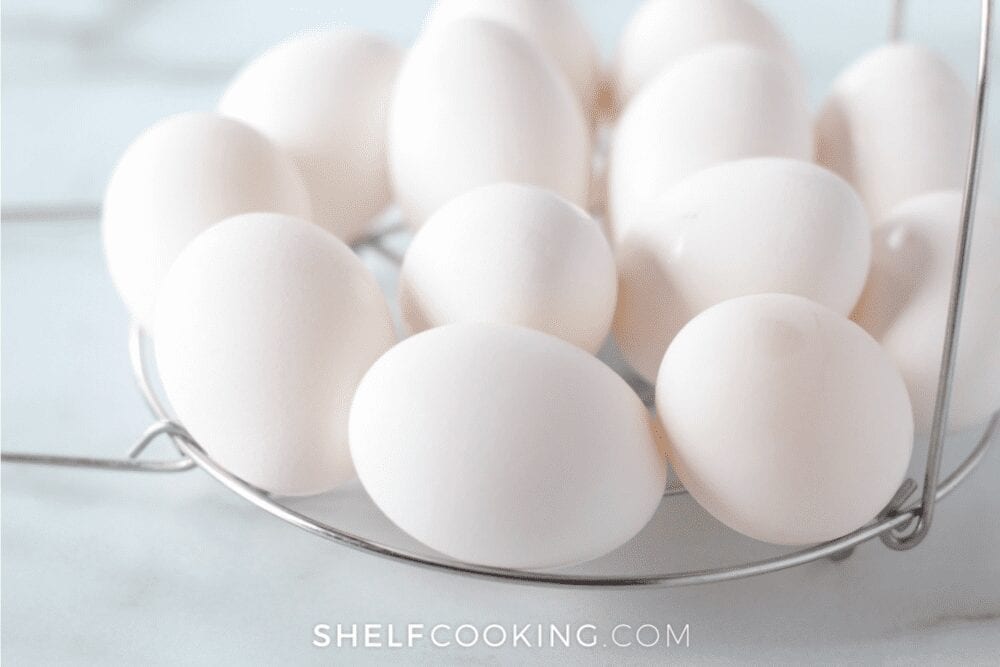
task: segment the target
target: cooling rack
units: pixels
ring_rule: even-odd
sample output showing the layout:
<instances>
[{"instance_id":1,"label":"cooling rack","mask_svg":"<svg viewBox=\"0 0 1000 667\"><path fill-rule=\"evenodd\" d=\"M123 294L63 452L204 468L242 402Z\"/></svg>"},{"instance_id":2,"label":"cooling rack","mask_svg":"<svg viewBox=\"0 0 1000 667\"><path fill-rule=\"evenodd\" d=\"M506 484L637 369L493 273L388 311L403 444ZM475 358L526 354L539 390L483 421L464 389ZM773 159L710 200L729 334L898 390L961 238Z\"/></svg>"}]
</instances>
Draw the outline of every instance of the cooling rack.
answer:
<instances>
[{"instance_id":1,"label":"cooling rack","mask_svg":"<svg viewBox=\"0 0 1000 667\"><path fill-rule=\"evenodd\" d=\"M945 442L976 205L980 182L983 137L990 65L992 0L982 0L974 113L963 192L962 206L935 406L922 488L919 497L911 500L920 486L912 479L906 479L885 509L870 524L834 540L757 561L704 569L637 575L596 575L556 573L486 567L411 552L383 544L327 524L282 504L278 499L238 478L212 459L168 411L154 386L148 336L133 324L129 338L130 361L136 382L154 421L121 459L4 452L2 462L78 468L156 473L179 472L200 468L233 492L269 514L325 540L388 559L453 574L518 583L570 587L623 587L692 585L732 580L775 572L824 558L845 559L857 545L878 538L891 550L909 550L921 542L931 528L937 503L954 491L980 463L1000 428L1000 409L992 415L972 452L942 480L941 458ZM355 249L370 248L398 265L402 258L386 242L401 229L391 226L355 244ZM177 453L173 458L154 460L141 457L151 443L161 437L170 439ZM889 36L890 40L901 38L904 1L894 0ZM68 209L55 211L59 217L86 217L97 210L92 208L85 212ZM667 489L664 502L685 492L681 487ZM30 211L22 215L5 212L5 217L33 217Z\"/></svg>"}]
</instances>

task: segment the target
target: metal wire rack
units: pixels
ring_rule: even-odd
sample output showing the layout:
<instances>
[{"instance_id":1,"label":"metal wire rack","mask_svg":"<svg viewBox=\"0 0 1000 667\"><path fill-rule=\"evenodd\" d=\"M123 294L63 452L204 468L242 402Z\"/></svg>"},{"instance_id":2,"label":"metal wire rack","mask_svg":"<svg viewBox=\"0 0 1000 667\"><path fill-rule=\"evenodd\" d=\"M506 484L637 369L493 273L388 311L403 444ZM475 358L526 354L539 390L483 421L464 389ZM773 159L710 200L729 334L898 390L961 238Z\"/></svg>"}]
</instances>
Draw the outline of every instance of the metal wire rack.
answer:
<instances>
[{"instance_id":1,"label":"metal wire rack","mask_svg":"<svg viewBox=\"0 0 1000 667\"><path fill-rule=\"evenodd\" d=\"M135 325L130 332L130 359L137 386L155 420L121 459L73 457L28 453L2 453L2 462L137 472L183 472L197 467L252 504L286 522L318 537L384 558L444 572L507 582L569 587L679 586L727 581L779 571L824 558L845 559L857 545L878 537L889 549L907 550L922 542L931 527L936 504L959 486L980 463L1000 428L1000 409L993 414L972 452L948 475L941 480L941 459L948 423L948 409L951 395L977 197L979 191L991 42L992 0L982 0L974 117L970 141L959 230L934 414L921 497L910 502L919 485L912 479L907 479L881 514L867 525L837 539L762 560L706 569L639 575L603 575L567 574L484 567L398 549L331 526L284 505L272 496L237 477L213 460L168 411L153 387L147 336ZM401 258L384 243L399 228L388 228L355 244L355 248L370 248L398 265ZM171 439L178 456L160 461L140 458L151 442L162 437ZM904 1L894 0L889 37L894 41L901 35ZM59 217L89 217L82 212L57 210ZM664 498L685 493L681 487L667 489ZM6 212L4 218L22 216Z\"/></svg>"}]
</instances>

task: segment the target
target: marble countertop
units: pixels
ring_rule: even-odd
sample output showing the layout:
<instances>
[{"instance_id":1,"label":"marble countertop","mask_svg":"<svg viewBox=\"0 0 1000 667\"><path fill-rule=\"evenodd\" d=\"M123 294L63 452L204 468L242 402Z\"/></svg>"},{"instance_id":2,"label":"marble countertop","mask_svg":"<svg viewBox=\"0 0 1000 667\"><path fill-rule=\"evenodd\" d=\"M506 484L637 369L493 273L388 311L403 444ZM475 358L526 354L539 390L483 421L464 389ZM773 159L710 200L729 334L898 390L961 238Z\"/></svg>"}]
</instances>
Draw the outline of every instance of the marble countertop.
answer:
<instances>
[{"instance_id":1,"label":"marble countertop","mask_svg":"<svg viewBox=\"0 0 1000 667\"><path fill-rule=\"evenodd\" d=\"M912 552L893 553L876 542L863 545L846 562L823 561L751 580L680 589L572 590L527 587L446 576L371 557L316 539L250 507L200 471L161 475L44 469L5 465L2 470L2 660L7 664L294 664L428 662L436 664L682 662L926 662L993 663L1000 652L1000 525L995 482L1000 474L1000 448L994 448L971 478L942 504L928 541ZM104 269L98 225L94 219L13 221L10 216L46 206L92 207L98 200L112 163L135 134L158 117L180 110L211 107L225 80L244 59L296 30L340 21L377 29L406 44L429 3L396 0L294 1L287 3L99 0L11 0L3 4L3 131L2 320L2 448L118 457L149 423L131 381L126 350L127 317ZM319 649L311 644L316 623L447 624L593 624L604 630L626 623L690 628L690 647L501 648ZM777 553L721 527L687 498L666 501L648 528L631 543L588 568L593 571L640 573L737 562ZM887 13L881 3L764 1L794 39L809 71L814 101L837 70L882 38ZM913 0L908 31L940 48L972 80L977 2ZM384 519L357 486L295 503L329 522L398 545L415 546ZM635 2L607 3L579 2L606 52ZM951 465L971 448L976 435L968 432L950 440L945 459ZM366 257L386 286L392 274L375 255Z\"/></svg>"}]
</instances>

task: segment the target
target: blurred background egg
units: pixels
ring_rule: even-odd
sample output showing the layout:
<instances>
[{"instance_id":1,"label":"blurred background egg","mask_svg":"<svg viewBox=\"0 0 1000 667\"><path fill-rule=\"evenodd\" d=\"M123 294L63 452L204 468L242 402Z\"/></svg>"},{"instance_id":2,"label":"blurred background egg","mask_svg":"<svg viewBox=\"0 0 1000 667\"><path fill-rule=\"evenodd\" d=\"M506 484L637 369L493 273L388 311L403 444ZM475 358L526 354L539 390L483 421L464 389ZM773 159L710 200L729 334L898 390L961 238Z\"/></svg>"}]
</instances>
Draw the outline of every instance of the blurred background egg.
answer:
<instances>
[{"instance_id":1,"label":"blurred background egg","mask_svg":"<svg viewBox=\"0 0 1000 667\"><path fill-rule=\"evenodd\" d=\"M452 200L433 215L416 235L408 249L401 269L399 296L404 321L411 332L460 321L484 321L523 325L555 335L594 353L606 338L614 311L618 286L614 258L599 224L583 210L555 194L535 186L505 183L479 187Z\"/></svg>"},{"instance_id":2,"label":"blurred background egg","mask_svg":"<svg viewBox=\"0 0 1000 667\"><path fill-rule=\"evenodd\" d=\"M359 30L339 29L307 33L277 45L247 65L228 86L218 105L220 113L243 121L262 132L292 157L302 175L311 196L314 221L349 243L366 234L374 217L386 207L390 198L386 159L386 129L389 100L402 52L390 42Z\"/></svg>"},{"instance_id":3,"label":"blurred background egg","mask_svg":"<svg viewBox=\"0 0 1000 667\"><path fill-rule=\"evenodd\" d=\"M619 104L624 104L664 70L685 56L707 47L732 42L744 44L762 49L783 60L798 69L795 58L787 41L768 16L747 0L647 0L639 6L626 25L619 40L615 61L615 76Z\"/></svg>"},{"instance_id":4,"label":"blurred background egg","mask_svg":"<svg viewBox=\"0 0 1000 667\"><path fill-rule=\"evenodd\" d=\"M602 79L602 71L600 55L588 27L571 0L438 0L426 20L426 29L430 30L454 20L464 18L477 18L495 21L516 31L539 48L552 59L572 87L587 118L592 119L596 111L598 90Z\"/></svg>"},{"instance_id":5,"label":"blurred background egg","mask_svg":"<svg viewBox=\"0 0 1000 667\"><path fill-rule=\"evenodd\" d=\"M813 149L811 121L801 84L784 63L762 50L740 45L728 45L704 50L684 58L647 86L624 111L612 141L609 162L609 213L616 240L635 221L643 218L662 193L678 180L712 164L746 157L773 156L811 160Z\"/></svg>"},{"instance_id":6,"label":"blurred background egg","mask_svg":"<svg viewBox=\"0 0 1000 667\"><path fill-rule=\"evenodd\" d=\"M400 528L418 540L452 558L485 565L518 568L548 568L590 560L611 551L633 537L649 521L664 492L666 465L647 409L625 382L594 357L555 337L518 326L464 322L432 329L401 342L377 361L359 385L350 416L351 450L360 480L378 507Z\"/></svg>"},{"instance_id":7,"label":"blurred background egg","mask_svg":"<svg viewBox=\"0 0 1000 667\"><path fill-rule=\"evenodd\" d=\"M781 158L752 158L709 167L676 184L659 200L650 215L629 229L618 249L620 292L614 328L617 344L632 367L652 382L671 338L696 314L728 298L757 293L786 292L811 298L846 316L855 305L864 286L871 254L870 226L861 200L843 179L811 163Z\"/></svg>"},{"instance_id":8,"label":"blurred background egg","mask_svg":"<svg viewBox=\"0 0 1000 667\"><path fill-rule=\"evenodd\" d=\"M674 338L659 370L656 398L657 412L666 432L668 459L689 492L706 510L729 527L758 540L778 544L807 544L834 539L864 525L886 506L904 479L912 449L913 421L906 386L890 359L874 340L849 319L802 297L783 294L743 296L720 303L697 316Z\"/></svg>"},{"instance_id":9,"label":"blurred background egg","mask_svg":"<svg viewBox=\"0 0 1000 667\"><path fill-rule=\"evenodd\" d=\"M895 205L911 197L932 191L959 187L964 178L973 109L971 96L950 66L935 52L917 44L899 43L881 47L867 54L849 67L835 80L818 116L816 127L816 159L821 164L840 174L855 186L876 222L885 218Z\"/></svg>"},{"instance_id":10,"label":"blurred background egg","mask_svg":"<svg viewBox=\"0 0 1000 667\"><path fill-rule=\"evenodd\" d=\"M255 211L271 211L310 219L311 209L305 185L292 162L264 136L243 123L211 113L196 112L167 117L144 132L129 147L116 165L105 193L102 212L102 233L107 265L114 283L135 320L151 330L156 297L161 281L177 255L189 241L211 225L233 215Z\"/></svg>"},{"instance_id":11,"label":"blurred background egg","mask_svg":"<svg viewBox=\"0 0 1000 667\"><path fill-rule=\"evenodd\" d=\"M371 363L395 341L388 306L375 281L356 255L340 240L312 223L279 214L253 213L227 219L201 234L182 252L165 279L157 310L155 332L156 363L167 397L181 423L217 463L258 488L281 495L303 495L324 492L354 477L347 440L348 413L356 386Z\"/></svg>"},{"instance_id":12,"label":"blurred background egg","mask_svg":"<svg viewBox=\"0 0 1000 667\"><path fill-rule=\"evenodd\" d=\"M417 228L444 203L474 187L502 181L521 182L545 187L575 203L586 206L591 167L589 127L568 83L548 57L516 32L494 21L461 19L427 32L410 51L401 69L390 113L389 130L389 162L395 195L408 222Z\"/></svg>"},{"instance_id":13,"label":"blurred background egg","mask_svg":"<svg viewBox=\"0 0 1000 667\"><path fill-rule=\"evenodd\" d=\"M879 341L898 366L909 388L918 432L929 433L936 396L960 223L962 195L959 191L944 191L918 196L897 206L875 231L871 274L853 318ZM949 428L956 430L983 423L1000 405L1000 271L996 268L1000 257L1000 205L980 196L972 238L972 244L958 346L958 355L949 415Z\"/></svg>"}]
</instances>

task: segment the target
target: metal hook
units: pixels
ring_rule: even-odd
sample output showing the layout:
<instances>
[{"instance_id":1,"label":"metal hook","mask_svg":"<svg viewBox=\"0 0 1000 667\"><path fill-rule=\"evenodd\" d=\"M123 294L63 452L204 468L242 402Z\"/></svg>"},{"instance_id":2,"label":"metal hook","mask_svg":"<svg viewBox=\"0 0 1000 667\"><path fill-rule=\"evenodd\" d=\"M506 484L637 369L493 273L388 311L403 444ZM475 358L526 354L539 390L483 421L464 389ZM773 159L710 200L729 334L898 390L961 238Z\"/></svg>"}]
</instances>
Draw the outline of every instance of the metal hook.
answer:
<instances>
[{"instance_id":1,"label":"metal hook","mask_svg":"<svg viewBox=\"0 0 1000 667\"><path fill-rule=\"evenodd\" d=\"M179 458L172 460L155 460L145 461L136 459L158 436L165 435L173 437L186 436L186 431L179 425L170 421L157 421L147 428L130 450L126 459L65 456L27 453L3 452L0 456L0 460L6 463L13 463L108 470L147 472L181 472L195 468L195 461L182 453Z\"/></svg>"}]
</instances>

